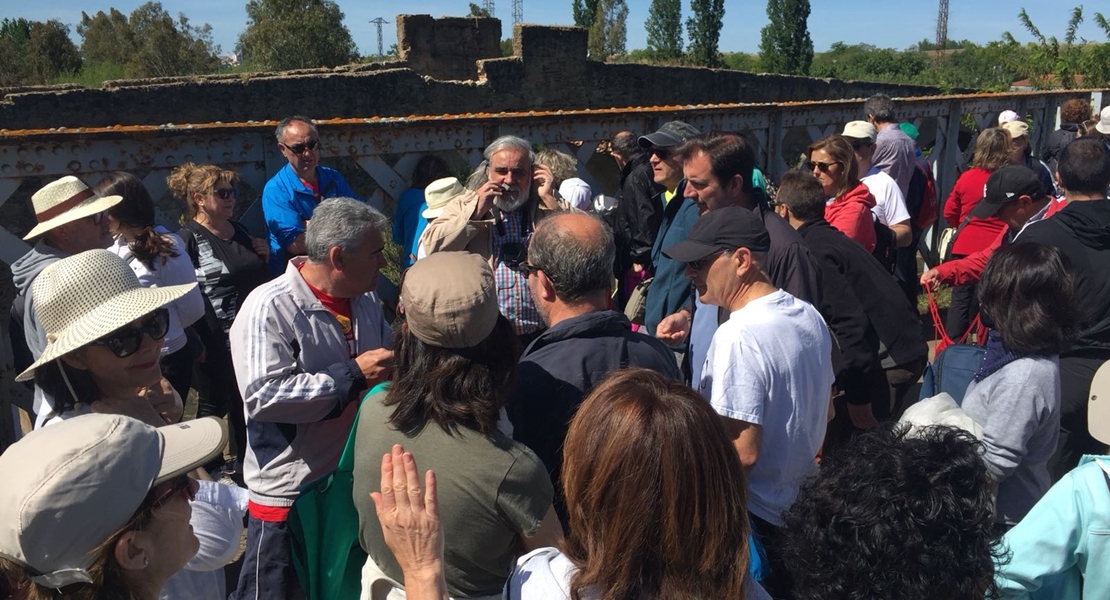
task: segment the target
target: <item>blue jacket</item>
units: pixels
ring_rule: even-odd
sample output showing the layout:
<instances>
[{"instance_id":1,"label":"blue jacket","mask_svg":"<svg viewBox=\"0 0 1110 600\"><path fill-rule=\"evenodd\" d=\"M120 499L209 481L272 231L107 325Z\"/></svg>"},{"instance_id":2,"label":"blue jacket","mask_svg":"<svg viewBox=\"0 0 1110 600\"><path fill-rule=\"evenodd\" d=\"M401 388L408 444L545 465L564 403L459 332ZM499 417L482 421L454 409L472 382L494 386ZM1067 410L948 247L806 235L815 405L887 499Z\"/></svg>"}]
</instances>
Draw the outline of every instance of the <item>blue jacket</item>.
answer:
<instances>
[{"instance_id":1,"label":"blue jacket","mask_svg":"<svg viewBox=\"0 0 1110 600\"><path fill-rule=\"evenodd\" d=\"M270 248L270 268L273 275L284 273L287 257L284 249L305 231L305 221L310 219L318 203L316 196L297 176L290 165L286 164L279 172L266 183L262 196L262 204ZM361 200L353 191L340 173L334 169L317 165L317 174L321 199L337 197L348 197Z\"/></svg>"},{"instance_id":2,"label":"blue jacket","mask_svg":"<svg viewBox=\"0 0 1110 600\"><path fill-rule=\"evenodd\" d=\"M1013 552L1009 563L999 568L996 577L1003 599L1061 599L1090 600L1107 598L1110 585L1110 480L1096 460L1110 468L1110 456L1084 456L1079 465L1053 486L1015 527L1006 534L1003 542Z\"/></svg>"},{"instance_id":3,"label":"blue jacket","mask_svg":"<svg viewBox=\"0 0 1110 600\"><path fill-rule=\"evenodd\" d=\"M657 327L661 320L691 302L692 288L690 281L684 276L685 264L663 256L663 250L686 239L689 230L700 214L693 200L682 198L677 196L665 205L662 223L653 245L651 257L655 267L654 280L649 289L646 302L644 324L649 334L654 335ZM681 180L678 187L678 195L685 187L685 180ZM661 193L657 201L664 203L664 197Z\"/></svg>"}]
</instances>

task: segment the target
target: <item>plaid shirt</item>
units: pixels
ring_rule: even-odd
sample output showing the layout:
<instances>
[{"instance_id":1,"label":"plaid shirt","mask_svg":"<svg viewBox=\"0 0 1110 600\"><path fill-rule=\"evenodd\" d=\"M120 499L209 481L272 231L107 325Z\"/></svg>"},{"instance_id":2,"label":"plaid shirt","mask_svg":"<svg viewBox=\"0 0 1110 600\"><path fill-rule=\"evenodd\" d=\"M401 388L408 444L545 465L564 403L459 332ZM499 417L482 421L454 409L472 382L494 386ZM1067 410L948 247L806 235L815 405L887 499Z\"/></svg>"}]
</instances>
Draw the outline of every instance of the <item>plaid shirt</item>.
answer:
<instances>
[{"instance_id":1,"label":"plaid shirt","mask_svg":"<svg viewBox=\"0 0 1110 600\"><path fill-rule=\"evenodd\" d=\"M545 326L533 302L525 275L521 271L511 268L502 261L502 245L516 242L527 248L532 232L530 226L526 232L523 225L527 210L519 209L510 213L503 213L503 220L492 228L493 240L494 272L498 301L501 312L512 324L517 334L521 335L534 332Z\"/></svg>"}]
</instances>

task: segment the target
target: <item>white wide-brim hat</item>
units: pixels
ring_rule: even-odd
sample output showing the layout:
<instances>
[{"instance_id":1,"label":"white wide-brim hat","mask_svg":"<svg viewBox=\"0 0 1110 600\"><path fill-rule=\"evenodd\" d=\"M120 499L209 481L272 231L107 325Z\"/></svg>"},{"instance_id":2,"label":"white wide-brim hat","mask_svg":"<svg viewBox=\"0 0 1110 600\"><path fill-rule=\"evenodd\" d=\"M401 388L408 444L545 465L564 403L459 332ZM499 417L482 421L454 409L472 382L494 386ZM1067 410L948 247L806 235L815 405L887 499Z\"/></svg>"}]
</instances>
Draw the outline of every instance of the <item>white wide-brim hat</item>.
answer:
<instances>
[{"instance_id":1,"label":"white wide-brim hat","mask_svg":"<svg viewBox=\"0 0 1110 600\"><path fill-rule=\"evenodd\" d=\"M30 380L38 367L87 345L181 297L197 287L197 283L162 287L142 287L135 274L122 258L107 250L96 249L84 252L58 261L46 267L32 285L33 306L47 337L47 345L39 359L16 377L16 381Z\"/></svg>"},{"instance_id":2,"label":"white wide-brim hat","mask_svg":"<svg viewBox=\"0 0 1110 600\"><path fill-rule=\"evenodd\" d=\"M122 196L99 196L84 183L74 176L66 176L44 186L32 196L32 202L38 223L23 239L28 240L64 224L92 216L113 207L122 200Z\"/></svg>"},{"instance_id":3,"label":"white wide-brim hat","mask_svg":"<svg viewBox=\"0 0 1110 600\"><path fill-rule=\"evenodd\" d=\"M1110 106L1107 106L1100 111L1100 117L1099 121L1095 126L1096 130L1104 134L1110 135Z\"/></svg>"},{"instance_id":4,"label":"white wide-brim hat","mask_svg":"<svg viewBox=\"0 0 1110 600\"><path fill-rule=\"evenodd\" d=\"M457 197L468 192L455 177L436 179L425 188L425 200L428 207L420 214L430 222L439 217L450 202Z\"/></svg>"},{"instance_id":5,"label":"white wide-brim hat","mask_svg":"<svg viewBox=\"0 0 1110 600\"><path fill-rule=\"evenodd\" d=\"M0 520L0 555L38 572L31 579L41 585L57 589L79 582L94 582L88 570L95 558L94 550L130 522L153 487L184 474L216 457L226 444L226 427L220 419L209 417L156 428L126 416L110 414L86 414L35 430L0 455Z\"/></svg>"}]
</instances>

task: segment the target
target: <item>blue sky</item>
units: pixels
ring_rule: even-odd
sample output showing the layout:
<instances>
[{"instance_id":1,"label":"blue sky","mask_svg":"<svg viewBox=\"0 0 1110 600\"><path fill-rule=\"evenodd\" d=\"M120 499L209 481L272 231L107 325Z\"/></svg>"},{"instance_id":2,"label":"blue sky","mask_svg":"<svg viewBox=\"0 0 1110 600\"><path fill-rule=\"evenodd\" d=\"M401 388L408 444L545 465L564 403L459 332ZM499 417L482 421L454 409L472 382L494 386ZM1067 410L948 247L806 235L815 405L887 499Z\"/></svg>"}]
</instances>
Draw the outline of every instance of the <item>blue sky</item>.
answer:
<instances>
[{"instance_id":1,"label":"blue sky","mask_svg":"<svg viewBox=\"0 0 1110 600\"><path fill-rule=\"evenodd\" d=\"M834 42L867 43L881 47L907 48L923 38L934 39L938 0L911 2L903 0L813 0L809 28L817 51L824 51ZM395 15L399 13L442 15L466 15L468 0L408 0L404 2L369 2L365 0L337 0L346 17L345 22L363 54L376 52L376 28L368 22L380 15L391 22L383 27L383 43L387 47L396 41ZM980 44L999 39L1003 31L1010 31L1019 41L1031 41L1016 17L1024 4L1010 0L950 0L948 39L969 39ZM162 5L173 14L184 11L193 23L211 23L215 40L225 53L233 51L236 39L246 24L245 0L163 0ZM128 14L144 0L51 0L21 4L14 0L0 0L0 15L35 20L59 19L72 27L80 20L81 10L92 13L114 7ZM765 0L725 0L724 24L720 45L723 51L757 52L760 31L767 21ZM1044 34L1062 37L1073 2L1050 2L1046 0L1028 0L1023 6ZM571 0L524 0L524 22L546 24L572 24ZM650 0L629 0L628 49L646 46L644 26ZM1079 34L1092 41L1108 41L1091 19L1096 10L1110 18L1110 2L1086 2L1087 16ZM511 0L495 0L495 16L502 19L504 37L510 36ZM689 14L689 0L684 0L684 20Z\"/></svg>"}]
</instances>

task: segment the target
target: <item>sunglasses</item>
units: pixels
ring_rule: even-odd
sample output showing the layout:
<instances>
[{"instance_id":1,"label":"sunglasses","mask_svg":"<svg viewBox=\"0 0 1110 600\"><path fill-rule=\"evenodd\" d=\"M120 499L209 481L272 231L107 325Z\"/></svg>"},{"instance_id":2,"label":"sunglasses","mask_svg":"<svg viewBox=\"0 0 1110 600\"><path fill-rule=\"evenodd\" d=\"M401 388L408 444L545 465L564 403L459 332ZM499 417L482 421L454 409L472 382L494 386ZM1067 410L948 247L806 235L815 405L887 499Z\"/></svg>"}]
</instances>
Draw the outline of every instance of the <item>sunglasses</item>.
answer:
<instances>
[{"instance_id":1,"label":"sunglasses","mask_svg":"<svg viewBox=\"0 0 1110 600\"><path fill-rule=\"evenodd\" d=\"M537 274L539 271L544 270L543 268L535 265L527 261L523 261L518 266L519 270L527 277Z\"/></svg>"},{"instance_id":2,"label":"sunglasses","mask_svg":"<svg viewBox=\"0 0 1110 600\"><path fill-rule=\"evenodd\" d=\"M687 263L689 267L696 271L700 271L706 266L714 261L723 254L731 251L727 249L723 248L701 259Z\"/></svg>"},{"instance_id":3,"label":"sunglasses","mask_svg":"<svg viewBox=\"0 0 1110 600\"><path fill-rule=\"evenodd\" d=\"M169 314L165 308L160 308L155 311L137 327L124 327L95 341L90 345L105 346L119 358L125 358L136 353L142 345L144 335L149 334L153 340L160 340L167 334L169 323Z\"/></svg>"},{"instance_id":4,"label":"sunglasses","mask_svg":"<svg viewBox=\"0 0 1110 600\"><path fill-rule=\"evenodd\" d=\"M310 151L315 149L320 141L317 140L309 140L305 142L289 145L279 142L280 145L294 154L298 155L303 154L306 150Z\"/></svg>"},{"instance_id":5,"label":"sunglasses","mask_svg":"<svg viewBox=\"0 0 1110 600\"><path fill-rule=\"evenodd\" d=\"M661 160L665 160L671 156L672 152L671 148L665 147L661 147L655 146L651 148L650 153L656 156Z\"/></svg>"},{"instance_id":6,"label":"sunglasses","mask_svg":"<svg viewBox=\"0 0 1110 600\"><path fill-rule=\"evenodd\" d=\"M500 259L508 268L519 271L527 259L527 248L524 244L517 242L507 242L501 245L500 254Z\"/></svg>"},{"instance_id":7,"label":"sunglasses","mask_svg":"<svg viewBox=\"0 0 1110 600\"><path fill-rule=\"evenodd\" d=\"M812 172L815 168L822 173L828 173L830 169L833 165L837 165L839 163L832 162L808 161L807 164L808 170Z\"/></svg>"},{"instance_id":8,"label":"sunglasses","mask_svg":"<svg viewBox=\"0 0 1110 600\"><path fill-rule=\"evenodd\" d=\"M215 189L212 195L218 198L224 200L230 199L237 196L237 190L234 188L225 188L221 189Z\"/></svg>"},{"instance_id":9,"label":"sunglasses","mask_svg":"<svg viewBox=\"0 0 1110 600\"><path fill-rule=\"evenodd\" d=\"M162 484L166 487L150 502L151 511L157 510L179 495L185 495L191 502L195 496L192 482L187 475L182 475Z\"/></svg>"}]
</instances>

